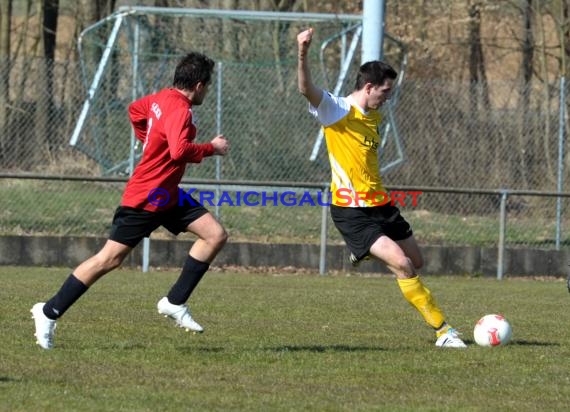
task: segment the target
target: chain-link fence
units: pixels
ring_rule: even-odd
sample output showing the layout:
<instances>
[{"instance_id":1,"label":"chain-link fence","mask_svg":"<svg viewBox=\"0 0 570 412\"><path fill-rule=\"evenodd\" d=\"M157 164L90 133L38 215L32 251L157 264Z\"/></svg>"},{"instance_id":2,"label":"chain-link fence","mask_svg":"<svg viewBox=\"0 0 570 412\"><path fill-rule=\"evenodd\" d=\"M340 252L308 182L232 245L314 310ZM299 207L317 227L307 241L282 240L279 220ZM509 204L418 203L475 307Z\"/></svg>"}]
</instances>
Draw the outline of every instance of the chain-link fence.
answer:
<instances>
[{"instance_id":1,"label":"chain-link fence","mask_svg":"<svg viewBox=\"0 0 570 412\"><path fill-rule=\"evenodd\" d=\"M296 33L310 25L316 32L311 58L314 83L346 95L351 90L359 60L358 23L352 19L323 20L306 13L304 21L261 19L243 15L228 16L204 15L192 16L122 13L123 24L117 30L116 20L108 19L83 33L80 62L49 62L41 60L0 61L0 70L9 76L9 92L0 103L0 163L4 178L0 181L1 234L106 235L124 183L142 149L133 143L126 107L134 98L170 85L175 64L189 48L206 53L218 62L215 77L205 104L194 109L199 131L198 141L205 142L221 131L232 143L229 156L208 159L187 169L186 188L208 179L229 182L258 182L244 189L283 193L283 185L315 194L314 184L325 186L331 177L324 144L314 160L309 159L320 131L317 122L308 114L306 100L297 92ZM487 191L503 188L512 190L569 191L567 156L559 163L560 97L568 94L558 83L522 85L512 82L490 82L484 85L442 80L421 80L404 78L395 100L385 109L386 118L392 121L381 154L381 165L399 158L398 141L402 144L406 160L384 175L388 187L477 189L483 192L450 193L443 190L422 193L418 205L402 207L421 243L494 245L499 237L501 195ZM225 206L214 207L235 240L319 242L321 223L321 207L273 205L267 207ZM546 247L570 242L562 229L567 226L567 201L549 197L510 195L506 201L506 245ZM385 51L387 60L405 75L405 47L388 39ZM74 180L43 180L41 176L74 176ZM206 185L202 190L227 190L227 186ZM39 175L37 179L17 179L17 175ZM330 242L341 241L331 229ZM345 69L347 74L344 81L336 81Z\"/></svg>"}]
</instances>

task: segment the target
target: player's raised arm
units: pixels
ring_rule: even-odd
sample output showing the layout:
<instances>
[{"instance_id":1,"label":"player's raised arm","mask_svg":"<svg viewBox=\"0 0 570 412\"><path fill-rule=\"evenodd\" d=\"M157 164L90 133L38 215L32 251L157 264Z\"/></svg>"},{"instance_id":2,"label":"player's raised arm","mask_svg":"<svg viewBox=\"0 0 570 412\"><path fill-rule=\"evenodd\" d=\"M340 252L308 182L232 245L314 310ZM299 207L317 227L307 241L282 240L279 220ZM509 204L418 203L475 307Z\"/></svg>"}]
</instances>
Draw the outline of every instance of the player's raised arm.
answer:
<instances>
[{"instance_id":1,"label":"player's raised arm","mask_svg":"<svg viewBox=\"0 0 570 412\"><path fill-rule=\"evenodd\" d=\"M308 53L314 29L310 28L297 35L298 51L298 86L300 93L304 95L313 107L318 107L321 101L323 91L312 83L309 66L308 65Z\"/></svg>"}]
</instances>

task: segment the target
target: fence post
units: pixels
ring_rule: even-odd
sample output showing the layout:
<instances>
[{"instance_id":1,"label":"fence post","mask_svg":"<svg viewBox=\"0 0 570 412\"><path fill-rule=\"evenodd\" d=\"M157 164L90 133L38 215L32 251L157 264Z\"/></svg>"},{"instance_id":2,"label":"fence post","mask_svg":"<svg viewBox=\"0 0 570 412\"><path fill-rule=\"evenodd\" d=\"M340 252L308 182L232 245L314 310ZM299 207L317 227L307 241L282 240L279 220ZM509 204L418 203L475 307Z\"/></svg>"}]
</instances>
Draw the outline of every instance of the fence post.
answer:
<instances>
[{"instance_id":1,"label":"fence post","mask_svg":"<svg viewBox=\"0 0 570 412\"><path fill-rule=\"evenodd\" d=\"M565 118L565 76L563 75L560 79L559 117L558 161L558 169L557 190L560 194L563 190L564 157L564 140ZM556 250L560 250L561 224L561 218L562 198L557 196L556 219Z\"/></svg>"},{"instance_id":2,"label":"fence post","mask_svg":"<svg viewBox=\"0 0 570 412\"><path fill-rule=\"evenodd\" d=\"M150 260L150 238L146 236L143 240L142 262L142 272L145 273L149 272Z\"/></svg>"},{"instance_id":3,"label":"fence post","mask_svg":"<svg viewBox=\"0 0 570 412\"><path fill-rule=\"evenodd\" d=\"M322 206L321 223L321 235L320 246L319 269L319 274L323 276L326 272L326 256L327 234L329 204L331 200L330 197L330 189L329 185L325 185L323 195L325 199L325 205Z\"/></svg>"},{"instance_id":4,"label":"fence post","mask_svg":"<svg viewBox=\"0 0 570 412\"><path fill-rule=\"evenodd\" d=\"M217 96L216 123L217 135L222 135L222 99L223 93L222 89L223 81L223 64L220 60L217 64L217 87L216 92ZM221 189L218 184L216 187L216 196L217 202L215 208L215 215L217 219L221 221L221 212L219 204L219 200L221 196ZM216 180L221 180L221 163L222 161L221 156L216 156L216 168L215 170Z\"/></svg>"},{"instance_id":5,"label":"fence post","mask_svg":"<svg viewBox=\"0 0 570 412\"><path fill-rule=\"evenodd\" d=\"M505 244L506 222L506 204L508 195L508 191L502 189L500 196L500 227L499 238L498 251L497 274L497 279L502 281L504 273L504 260Z\"/></svg>"},{"instance_id":6,"label":"fence post","mask_svg":"<svg viewBox=\"0 0 570 412\"><path fill-rule=\"evenodd\" d=\"M133 54L132 61L133 69L132 76L133 74L132 85L132 101L135 101L138 97L138 83L139 79L138 74L139 66L138 68L139 58L139 43L140 29L139 20L135 18L135 24L133 44ZM143 273L147 273L149 271L150 261L150 238L146 236L143 240L143 244L141 268ZM131 128L130 148L129 157L129 176L132 176L135 167L136 157L136 150L137 140L134 133L134 129Z\"/></svg>"}]
</instances>

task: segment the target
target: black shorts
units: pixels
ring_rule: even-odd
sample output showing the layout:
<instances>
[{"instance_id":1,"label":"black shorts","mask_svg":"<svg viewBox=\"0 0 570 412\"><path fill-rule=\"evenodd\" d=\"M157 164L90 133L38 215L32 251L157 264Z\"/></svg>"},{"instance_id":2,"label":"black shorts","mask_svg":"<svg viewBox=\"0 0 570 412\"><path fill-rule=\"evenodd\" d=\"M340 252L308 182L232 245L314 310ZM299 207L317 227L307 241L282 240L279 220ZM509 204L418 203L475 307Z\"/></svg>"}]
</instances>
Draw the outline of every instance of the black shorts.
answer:
<instances>
[{"instance_id":1,"label":"black shorts","mask_svg":"<svg viewBox=\"0 0 570 412\"><path fill-rule=\"evenodd\" d=\"M185 231L188 225L207 213L209 211L197 202L184 202L183 205L177 205L165 211L157 212L152 212L140 209L122 206L117 208L114 216L110 233L109 239L123 244L133 248L145 237L147 237L160 226L162 226L175 235Z\"/></svg>"},{"instance_id":2,"label":"black shorts","mask_svg":"<svg viewBox=\"0 0 570 412\"><path fill-rule=\"evenodd\" d=\"M372 207L342 207L334 205L330 206L331 215L333 222L343 237L349 249L354 255L357 260L363 259L369 255L371 246L383 235L387 236L391 239L395 241L403 240L409 238L413 233L409 223L402 217L398 208L389 204Z\"/></svg>"}]
</instances>

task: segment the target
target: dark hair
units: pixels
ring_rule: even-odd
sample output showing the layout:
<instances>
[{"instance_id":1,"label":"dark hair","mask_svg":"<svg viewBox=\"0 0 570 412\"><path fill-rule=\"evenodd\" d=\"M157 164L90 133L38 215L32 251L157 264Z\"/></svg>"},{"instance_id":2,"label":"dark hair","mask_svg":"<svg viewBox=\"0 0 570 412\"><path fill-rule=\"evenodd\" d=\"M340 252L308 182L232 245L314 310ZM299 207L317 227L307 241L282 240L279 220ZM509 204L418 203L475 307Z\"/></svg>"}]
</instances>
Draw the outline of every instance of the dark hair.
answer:
<instances>
[{"instance_id":1,"label":"dark hair","mask_svg":"<svg viewBox=\"0 0 570 412\"><path fill-rule=\"evenodd\" d=\"M381 61L376 60L364 63L359 69L356 80L355 86L355 90L360 90L364 87L366 83L370 83L376 86L382 85L388 79L396 79L397 73L391 66Z\"/></svg>"},{"instance_id":2,"label":"dark hair","mask_svg":"<svg viewBox=\"0 0 570 412\"><path fill-rule=\"evenodd\" d=\"M175 70L173 85L176 88L184 90L189 90L199 82L206 84L210 82L215 64L213 60L200 53L194 52L190 52L179 62Z\"/></svg>"}]
</instances>

